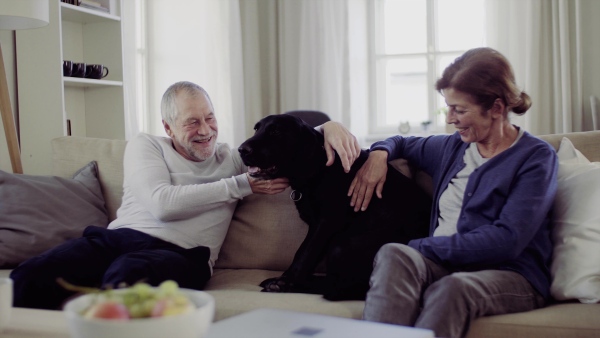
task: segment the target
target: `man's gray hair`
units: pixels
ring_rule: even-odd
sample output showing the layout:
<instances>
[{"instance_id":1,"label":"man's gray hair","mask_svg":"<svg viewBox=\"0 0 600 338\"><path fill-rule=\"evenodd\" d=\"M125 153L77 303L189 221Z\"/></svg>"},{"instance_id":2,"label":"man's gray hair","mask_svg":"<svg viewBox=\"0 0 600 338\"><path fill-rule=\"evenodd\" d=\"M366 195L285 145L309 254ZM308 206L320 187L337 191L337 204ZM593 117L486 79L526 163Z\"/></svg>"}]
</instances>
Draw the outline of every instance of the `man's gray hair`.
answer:
<instances>
[{"instance_id":1,"label":"man's gray hair","mask_svg":"<svg viewBox=\"0 0 600 338\"><path fill-rule=\"evenodd\" d=\"M177 111L176 100L177 94L184 92L191 96L201 95L199 94L205 95L212 107L212 102L208 94L205 89L194 83L186 81L182 81L173 84L167 89L163 95L161 103L161 113L162 119L170 125L174 123L179 112Z\"/></svg>"}]
</instances>

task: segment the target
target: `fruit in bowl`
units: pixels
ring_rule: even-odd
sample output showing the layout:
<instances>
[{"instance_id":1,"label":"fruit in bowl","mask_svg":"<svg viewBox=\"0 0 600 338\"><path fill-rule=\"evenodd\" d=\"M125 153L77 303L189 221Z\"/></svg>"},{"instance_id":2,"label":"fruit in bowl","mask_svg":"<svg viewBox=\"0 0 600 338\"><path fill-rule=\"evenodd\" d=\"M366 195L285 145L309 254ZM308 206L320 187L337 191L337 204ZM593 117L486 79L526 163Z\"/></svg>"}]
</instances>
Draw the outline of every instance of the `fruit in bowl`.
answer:
<instances>
[{"instance_id":1,"label":"fruit in bowl","mask_svg":"<svg viewBox=\"0 0 600 338\"><path fill-rule=\"evenodd\" d=\"M64 310L72 337L92 338L101 337L164 337L199 338L204 336L207 332L214 315L214 299L207 292L179 288L175 282L168 281L155 288L142 283L126 288L101 291L97 290L87 290L88 293L73 299L65 304Z\"/></svg>"},{"instance_id":2,"label":"fruit in bowl","mask_svg":"<svg viewBox=\"0 0 600 338\"><path fill-rule=\"evenodd\" d=\"M133 318L140 318L168 316L182 314L193 311L194 305L180 290L177 283L169 280L162 283L156 288L144 283L138 283L128 288L102 291L98 290L93 291L96 296L93 302L82 313L85 318L92 319L94 318L101 319L127 320ZM76 289L78 287L70 287Z\"/></svg>"}]
</instances>

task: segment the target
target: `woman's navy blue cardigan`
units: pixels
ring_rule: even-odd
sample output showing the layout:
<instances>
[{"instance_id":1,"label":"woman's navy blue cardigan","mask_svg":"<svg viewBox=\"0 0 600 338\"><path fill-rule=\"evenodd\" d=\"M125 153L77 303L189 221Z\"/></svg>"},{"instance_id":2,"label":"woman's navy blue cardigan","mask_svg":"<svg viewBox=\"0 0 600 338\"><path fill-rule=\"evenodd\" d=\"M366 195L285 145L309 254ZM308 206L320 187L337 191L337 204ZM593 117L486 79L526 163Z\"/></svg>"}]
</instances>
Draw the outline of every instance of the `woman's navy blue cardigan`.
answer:
<instances>
[{"instance_id":1,"label":"woman's navy blue cardigan","mask_svg":"<svg viewBox=\"0 0 600 338\"><path fill-rule=\"evenodd\" d=\"M374 144L370 150L387 150L390 159L404 158L433 178L434 192L429 237L411 241L408 245L419 251L426 257L452 270L461 271L471 271L487 269L512 270L524 276L544 298L549 298L551 255L552 251L550 214L557 188L558 159L554 150L548 143L525 132L521 139L510 148L495 156L475 170L470 176L466 188L455 235L432 237L433 233L438 224L439 198L451 180L465 166L463 156L469 144L462 141L458 133L451 135L436 135L425 138L395 136Z\"/></svg>"}]
</instances>

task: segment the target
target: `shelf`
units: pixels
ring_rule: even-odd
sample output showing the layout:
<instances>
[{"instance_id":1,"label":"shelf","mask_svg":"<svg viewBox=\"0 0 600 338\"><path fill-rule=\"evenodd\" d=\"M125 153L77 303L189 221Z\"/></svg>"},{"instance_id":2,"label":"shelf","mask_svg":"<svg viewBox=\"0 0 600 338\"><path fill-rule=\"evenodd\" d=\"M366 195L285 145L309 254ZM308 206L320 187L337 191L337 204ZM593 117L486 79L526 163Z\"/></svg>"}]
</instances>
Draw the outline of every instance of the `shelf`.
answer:
<instances>
[{"instance_id":1,"label":"shelf","mask_svg":"<svg viewBox=\"0 0 600 338\"><path fill-rule=\"evenodd\" d=\"M62 17L63 20L81 23L91 23L111 21L119 21L122 19L120 17L113 15L100 11L95 10L72 5L65 3L60 2Z\"/></svg>"},{"instance_id":2,"label":"shelf","mask_svg":"<svg viewBox=\"0 0 600 338\"><path fill-rule=\"evenodd\" d=\"M110 4L112 14L64 3L60 0L46 0L49 4L49 25L36 29L16 31L16 62L19 79L17 84L19 113L20 143L24 173L36 175L47 175L52 173L52 168L47 164L52 162L51 140L69 133L75 136L115 139L125 139L125 79L123 75L123 58L122 27L123 21L120 16L123 0L95 0L105 4ZM110 74L101 79L70 77L63 76L62 65L65 59L88 64L101 64L110 67ZM71 128L67 131L67 120Z\"/></svg>"},{"instance_id":3,"label":"shelf","mask_svg":"<svg viewBox=\"0 0 600 338\"><path fill-rule=\"evenodd\" d=\"M82 87L86 88L93 87L104 87L117 86L115 87L123 86L123 82L121 81L102 80L72 77L63 77L64 82L65 86L70 87Z\"/></svg>"}]
</instances>

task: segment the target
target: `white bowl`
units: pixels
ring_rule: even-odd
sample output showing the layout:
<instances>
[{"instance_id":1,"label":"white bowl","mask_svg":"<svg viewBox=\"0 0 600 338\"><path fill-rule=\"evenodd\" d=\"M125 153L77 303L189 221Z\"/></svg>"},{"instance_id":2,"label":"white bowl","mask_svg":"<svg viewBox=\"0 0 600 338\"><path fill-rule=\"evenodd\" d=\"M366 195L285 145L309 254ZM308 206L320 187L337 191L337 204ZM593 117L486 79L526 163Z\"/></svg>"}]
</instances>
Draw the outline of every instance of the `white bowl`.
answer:
<instances>
[{"instance_id":1,"label":"white bowl","mask_svg":"<svg viewBox=\"0 0 600 338\"><path fill-rule=\"evenodd\" d=\"M205 336L213 319L215 305L214 298L206 292L187 289L179 289L197 307L194 311L183 314L156 318L146 318L126 320L86 319L80 313L91 304L94 295L88 294L80 296L66 303L64 309L70 333L73 338L131 338L135 337L154 338L201 338Z\"/></svg>"}]
</instances>

